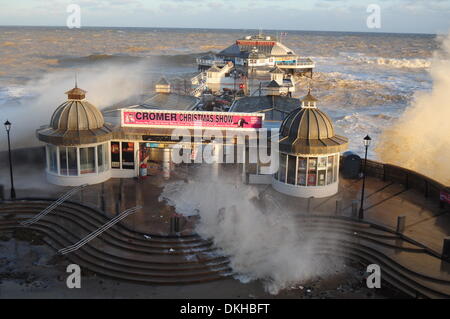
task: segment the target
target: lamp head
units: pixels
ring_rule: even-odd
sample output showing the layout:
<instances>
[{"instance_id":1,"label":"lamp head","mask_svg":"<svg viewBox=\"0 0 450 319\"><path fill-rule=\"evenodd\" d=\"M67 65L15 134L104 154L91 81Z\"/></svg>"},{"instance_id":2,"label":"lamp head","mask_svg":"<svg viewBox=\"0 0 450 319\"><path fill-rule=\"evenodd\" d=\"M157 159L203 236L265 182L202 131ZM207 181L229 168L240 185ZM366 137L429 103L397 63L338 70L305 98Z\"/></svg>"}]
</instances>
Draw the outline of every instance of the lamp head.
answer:
<instances>
[{"instance_id":1,"label":"lamp head","mask_svg":"<svg viewBox=\"0 0 450 319\"><path fill-rule=\"evenodd\" d=\"M370 144L372 139L371 139L369 135L366 135L363 140L365 146L368 147Z\"/></svg>"},{"instance_id":2,"label":"lamp head","mask_svg":"<svg viewBox=\"0 0 450 319\"><path fill-rule=\"evenodd\" d=\"M9 132L11 127L11 123L7 120L4 124L5 127L7 132Z\"/></svg>"}]
</instances>

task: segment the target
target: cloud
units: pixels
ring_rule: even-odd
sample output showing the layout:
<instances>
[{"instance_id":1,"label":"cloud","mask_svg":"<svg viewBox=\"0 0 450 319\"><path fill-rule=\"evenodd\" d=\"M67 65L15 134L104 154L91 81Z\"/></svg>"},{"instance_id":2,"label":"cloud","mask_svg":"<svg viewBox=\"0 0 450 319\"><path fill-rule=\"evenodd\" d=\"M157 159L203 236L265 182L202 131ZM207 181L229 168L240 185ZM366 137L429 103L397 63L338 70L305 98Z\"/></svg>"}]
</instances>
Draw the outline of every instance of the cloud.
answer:
<instances>
[{"instance_id":1,"label":"cloud","mask_svg":"<svg viewBox=\"0 0 450 319\"><path fill-rule=\"evenodd\" d=\"M442 32L450 28L450 0L347 0L279 0L275 1L263 0L109 0L49 0L45 1L31 0L23 0L2 5L0 16L1 24L40 25L64 25L67 17L66 8L69 3L77 3L81 5L82 13L82 24L92 26L188 27L207 28L248 28L312 30L367 31L365 21L367 16L366 7L372 3L377 3L381 6L382 26L381 32L416 32L429 33Z\"/></svg>"}]
</instances>

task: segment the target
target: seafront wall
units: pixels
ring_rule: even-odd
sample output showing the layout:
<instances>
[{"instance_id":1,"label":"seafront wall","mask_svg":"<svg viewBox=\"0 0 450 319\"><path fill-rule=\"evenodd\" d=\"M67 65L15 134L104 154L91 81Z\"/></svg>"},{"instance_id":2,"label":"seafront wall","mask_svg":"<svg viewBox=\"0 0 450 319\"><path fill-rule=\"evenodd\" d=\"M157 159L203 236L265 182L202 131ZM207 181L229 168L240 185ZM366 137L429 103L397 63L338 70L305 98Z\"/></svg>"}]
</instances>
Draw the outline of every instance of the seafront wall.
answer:
<instances>
[{"instance_id":1,"label":"seafront wall","mask_svg":"<svg viewBox=\"0 0 450 319\"><path fill-rule=\"evenodd\" d=\"M414 171L398 166L379 162L372 160L367 160L367 167L366 171L367 175L381 179L385 181L389 181L399 183L405 185L406 188L414 189L422 193L426 198L430 198L432 200L440 201L440 195L441 191L450 192L450 187L442 184L426 176ZM363 159L361 159L363 165Z\"/></svg>"}]
</instances>

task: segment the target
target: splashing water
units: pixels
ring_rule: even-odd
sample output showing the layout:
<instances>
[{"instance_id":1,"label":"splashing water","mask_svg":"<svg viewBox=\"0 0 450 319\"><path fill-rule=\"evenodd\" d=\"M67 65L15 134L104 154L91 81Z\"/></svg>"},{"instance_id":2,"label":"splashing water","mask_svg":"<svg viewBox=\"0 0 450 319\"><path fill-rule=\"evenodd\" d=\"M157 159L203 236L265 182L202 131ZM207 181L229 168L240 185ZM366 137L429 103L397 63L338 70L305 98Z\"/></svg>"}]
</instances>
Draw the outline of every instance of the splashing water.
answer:
<instances>
[{"instance_id":1,"label":"splashing water","mask_svg":"<svg viewBox=\"0 0 450 319\"><path fill-rule=\"evenodd\" d=\"M194 211L198 211L200 216L200 222L196 230L203 238L212 238L215 244L225 255L229 256L233 270L239 276L235 277L243 282L260 279L264 284L267 291L276 295L280 290L297 283L333 274L338 269L344 266L340 259L316 255L320 236L325 233L319 229L315 229L313 233L306 231L295 217L295 212L283 210L277 199L273 198L270 194L264 195L260 194L261 188L242 184L239 180L239 175L223 174L218 181L214 179L207 168L203 167L190 177L188 182L175 182L166 186L160 198L175 206L178 213L189 215ZM335 243L339 242L339 238L333 238Z\"/></svg>"},{"instance_id":2,"label":"splashing water","mask_svg":"<svg viewBox=\"0 0 450 319\"><path fill-rule=\"evenodd\" d=\"M48 124L52 114L58 106L66 100L65 92L74 87L75 70L65 71L48 73L36 80L28 82L25 86L9 88L9 99L11 100L11 91L20 98L14 103L1 105L0 116L1 121L9 120L13 124L12 141L13 148L33 147L41 144L35 137L35 130L41 126ZM77 69L79 87L88 90L87 99L100 109L141 93L146 83L146 78L144 65L140 63L127 65L127 72L123 72L123 68L116 65L104 64L92 67ZM0 139L0 151L6 149L6 139ZM2 91L0 89L0 98Z\"/></svg>"},{"instance_id":3,"label":"splashing water","mask_svg":"<svg viewBox=\"0 0 450 319\"><path fill-rule=\"evenodd\" d=\"M435 53L430 71L434 84L431 92L416 94L414 101L395 124L384 131L376 150L380 159L384 162L395 164L420 172L450 186L450 127L449 123L450 113L450 35L442 41L442 50Z\"/></svg>"}]
</instances>

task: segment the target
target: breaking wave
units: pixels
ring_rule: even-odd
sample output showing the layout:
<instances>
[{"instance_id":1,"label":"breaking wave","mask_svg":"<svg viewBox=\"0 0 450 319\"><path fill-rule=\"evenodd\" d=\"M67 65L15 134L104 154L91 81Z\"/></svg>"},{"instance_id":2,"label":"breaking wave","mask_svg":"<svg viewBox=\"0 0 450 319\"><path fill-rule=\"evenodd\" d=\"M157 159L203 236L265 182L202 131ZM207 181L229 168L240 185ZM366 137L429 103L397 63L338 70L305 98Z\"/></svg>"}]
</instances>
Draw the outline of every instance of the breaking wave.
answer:
<instances>
[{"instance_id":1,"label":"breaking wave","mask_svg":"<svg viewBox=\"0 0 450 319\"><path fill-rule=\"evenodd\" d=\"M450 170L448 166L450 155L450 138L448 122L450 115L450 34L442 42L442 52L436 52L433 57L433 64L430 70L430 74L433 79L433 89L429 92L421 92L416 94L413 101L403 114L398 121L384 130L376 150L382 161L402 166L419 172L448 185L450 184Z\"/></svg>"},{"instance_id":2,"label":"breaking wave","mask_svg":"<svg viewBox=\"0 0 450 319\"><path fill-rule=\"evenodd\" d=\"M394 58L374 57L370 57L363 55L349 55L346 57L348 61L364 64L372 64L396 68L423 69L431 67L431 60L418 58L412 59L400 58L402 59Z\"/></svg>"},{"instance_id":3,"label":"breaking wave","mask_svg":"<svg viewBox=\"0 0 450 319\"><path fill-rule=\"evenodd\" d=\"M395 84L386 82L376 81L370 78L360 79L350 74L346 74L338 72L316 72L314 76L314 90L322 105L339 107L340 108L354 108L369 107L385 105L387 106L398 105L406 105L410 100L412 96L412 92L401 92ZM310 79L302 78L299 81L300 87L308 87ZM306 95L306 91L298 91L298 96Z\"/></svg>"},{"instance_id":4,"label":"breaking wave","mask_svg":"<svg viewBox=\"0 0 450 319\"><path fill-rule=\"evenodd\" d=\"M169 55L155 55L139 56L120 54L121 55L107 54L95 54L87 56L77 57L70 57L58 59L59 65L68 67L82 65L87 65L106 62L110 63L123 64L141 62L157 62L166 65L176 66L185 65L191 65L195 63L197 57L207 54L211 52L203 52L199 53L193 53Z\"/></svg>"}]
</instances>

